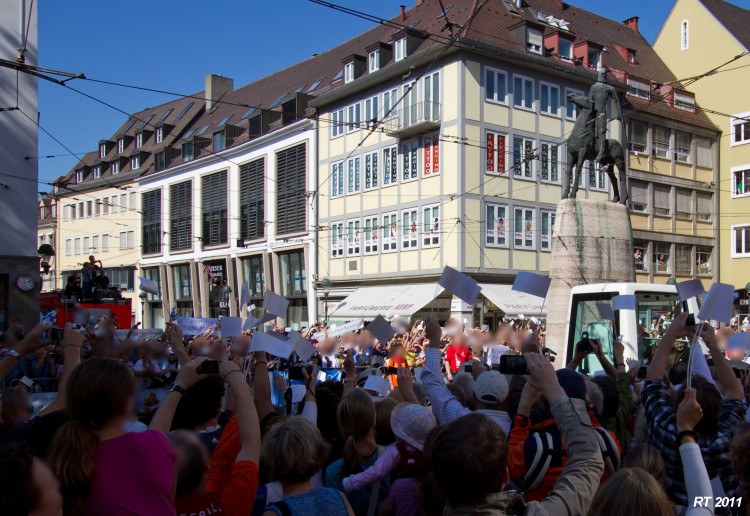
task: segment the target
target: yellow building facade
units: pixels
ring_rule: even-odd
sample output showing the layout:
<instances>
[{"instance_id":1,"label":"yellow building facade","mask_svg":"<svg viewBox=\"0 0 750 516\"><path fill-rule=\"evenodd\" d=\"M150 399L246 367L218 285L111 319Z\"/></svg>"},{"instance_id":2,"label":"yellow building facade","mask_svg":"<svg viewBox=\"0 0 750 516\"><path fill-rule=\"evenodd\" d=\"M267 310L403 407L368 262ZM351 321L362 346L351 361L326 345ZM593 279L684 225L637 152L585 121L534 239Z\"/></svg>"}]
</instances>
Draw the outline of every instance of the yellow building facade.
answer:
<instances>
[{"instance_id":1,"label":"yellow building facade","mask_svg":"<svg viewBox=\"0 0 750 516\"><path fill-rule=\"evenodd\" d=\"M699 79L687 87L698 99L705 112L722 132L719 148L721 161L718 183L719 201L715 215L719 220L719 245L717 252L721 282L730 283L743 290L750 278L750 99L747 94L747 81L750 77L750 57L745 55L750 47L750 37L747 28L750 23L750 11L721 0L677 0L654 44L654 48L677 77L691 77L700 75L722 65L715 73Z\"/></svg>"}]
</instances>

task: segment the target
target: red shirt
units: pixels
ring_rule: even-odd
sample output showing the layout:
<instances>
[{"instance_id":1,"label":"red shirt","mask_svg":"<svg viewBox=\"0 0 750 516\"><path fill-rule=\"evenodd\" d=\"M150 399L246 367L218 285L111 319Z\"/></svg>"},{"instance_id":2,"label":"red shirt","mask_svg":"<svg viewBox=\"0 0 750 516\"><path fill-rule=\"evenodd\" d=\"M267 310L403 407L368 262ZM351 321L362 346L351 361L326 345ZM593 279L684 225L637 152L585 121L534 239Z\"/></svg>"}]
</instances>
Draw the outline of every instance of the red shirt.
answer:
<instances>
[{"instance_id":1,"label":"red shirt","mask_svg":"<svg viewBox=\"0 0 750 516\"><path fill-rule=\"evenodd\" d=\"M462 364L473 359L471 351L468 347L452 344L446 349L445 360L448 362L451 373L456 373Z\"/></svg>"}]
</instances>

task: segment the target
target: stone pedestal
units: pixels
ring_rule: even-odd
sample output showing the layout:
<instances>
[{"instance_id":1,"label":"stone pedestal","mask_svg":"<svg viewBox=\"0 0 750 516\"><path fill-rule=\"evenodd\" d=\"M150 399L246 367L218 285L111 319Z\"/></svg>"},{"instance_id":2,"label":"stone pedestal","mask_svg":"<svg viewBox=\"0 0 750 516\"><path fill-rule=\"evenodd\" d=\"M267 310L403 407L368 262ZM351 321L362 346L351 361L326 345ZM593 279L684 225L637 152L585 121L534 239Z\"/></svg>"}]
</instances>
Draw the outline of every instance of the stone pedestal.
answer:
<instances>
[{"instance_id":1,"label":"stone pedestal","mask_svg":"<svg viewBox=\"0 0 750 516\"><path fill-rule=\"evenodd\" d=\"M566 358L562 355L564 343L571 287L585 284L615 282L635 282L635 276L632 231L629 213L625 205L589 200L565 199L558 204L555 221L550 269L551 284L547 298L547 346L558 353L555 367L565 367Z\"/></svg>"}]
</instances>

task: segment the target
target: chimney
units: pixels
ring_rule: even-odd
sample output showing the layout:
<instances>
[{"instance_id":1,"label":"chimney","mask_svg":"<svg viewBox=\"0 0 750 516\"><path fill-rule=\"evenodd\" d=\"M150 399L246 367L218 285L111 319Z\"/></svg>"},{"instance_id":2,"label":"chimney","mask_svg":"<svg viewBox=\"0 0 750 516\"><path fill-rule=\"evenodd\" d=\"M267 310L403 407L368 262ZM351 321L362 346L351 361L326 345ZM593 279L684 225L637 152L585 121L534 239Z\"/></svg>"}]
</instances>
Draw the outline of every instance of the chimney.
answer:
<instances>
[{"instance_id":1,"label":"chimney","mask_svg":"<svg viewBox=\"0 0 750 516\"><path fill-rule=\"evenodd\" d=\"M214 103L227 93L233 90L233 79L214 74L207 74L205 80L205 88L206 110L207 112L213 107Z\"/></svg>"},{"instance_id":2,"label":"chimney","mask_svg":"<svg viewBox=\"0 0 750 516\"><path fill-rule=\"evenodd\" d=\"M401 5L400 8L400 19L401 23L404 23L406 20L406 7L405 5Z\"/></svg>"},{"instance_id":3,"label":"chimney","mask_svg":"<svg viewBox=\"0 0 750 516\"><path fill-rule=\"evenodd\" d=\"M628 19L623 22L626 26L632 30L637 33L639 33L639 16L635 16Z\"/></svg>"},{"instance_id":4,"label":"chimney","mask_svg":"<svg viewBox=\"0 0 750 516\"><path fill-rule=\"evenodd\" d=\"M416 4L414 5L418 6L425 2L425 0L416 0Z\"/></svg>"}]
</instances>

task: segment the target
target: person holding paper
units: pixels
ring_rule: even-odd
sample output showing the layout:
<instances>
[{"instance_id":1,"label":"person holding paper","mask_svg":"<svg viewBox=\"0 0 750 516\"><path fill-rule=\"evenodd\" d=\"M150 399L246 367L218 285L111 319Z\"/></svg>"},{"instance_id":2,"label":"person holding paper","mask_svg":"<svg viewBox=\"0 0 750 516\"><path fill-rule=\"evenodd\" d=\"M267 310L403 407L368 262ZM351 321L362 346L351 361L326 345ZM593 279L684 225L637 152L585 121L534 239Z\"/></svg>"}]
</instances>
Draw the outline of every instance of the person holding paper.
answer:
<instances>
[{"instance_id":1,"label":"person holding paper","mask_svg":"<svg viewBox=\"0 0 750 516\"><path fill-rule=\"evenodd\" d=\"M709 348L722 393L712 381L690 371L692 383L697 392L696 398L703 411L703 416L693 430L693 436L700 449L710 477L719 477L727 497L738 497L742 495L738 480L732 469L731 458L731 442L737 425L745 419L746 411L743 388L716 342L714 328L703 322L700 337ZM680 505L689 506L692 502L687 495L683 464L679 454L679 432L677 428L676 413L666 384L662 379L666 371L668 358L675 340L684 336L692 336L686 327L687 313L677 316L666 332L650 363L642 397L649 434L649 442L661 450L668 473L666 488L671 500ZM685 386L677 392L676 402L681 402L685 395Z\"/></svg>"}]
</instances>

